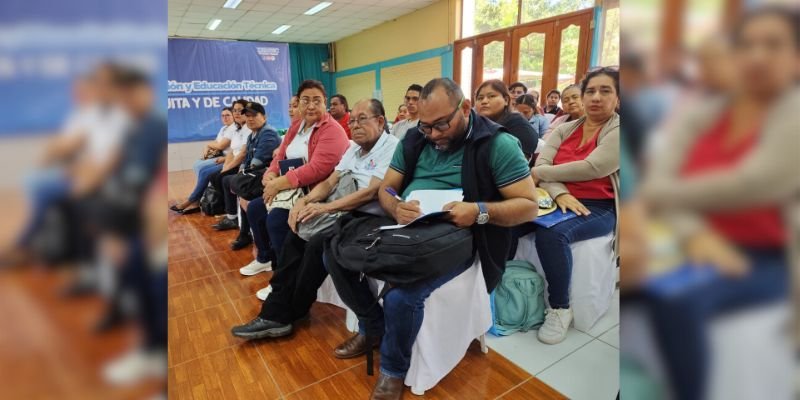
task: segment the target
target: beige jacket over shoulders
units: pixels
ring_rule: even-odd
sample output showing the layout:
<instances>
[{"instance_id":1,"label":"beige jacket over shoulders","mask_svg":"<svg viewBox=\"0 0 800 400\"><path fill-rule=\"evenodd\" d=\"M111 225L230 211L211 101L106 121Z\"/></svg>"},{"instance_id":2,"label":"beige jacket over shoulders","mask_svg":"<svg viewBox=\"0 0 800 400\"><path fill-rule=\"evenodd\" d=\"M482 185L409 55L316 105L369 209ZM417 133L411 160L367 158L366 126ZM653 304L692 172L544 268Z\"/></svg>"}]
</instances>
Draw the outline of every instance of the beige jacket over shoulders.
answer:
<instances>
[{"instance_id":1,"label":"beige jacket over shoulders","mask_svg":"<svg viewBox=\"0 0 800 400\"><path fill-rule=\"evenodd\" d=\"M562 124L555 128L548 138L544 147L538 155L533 171L539 182L539 186L546 190L553 199L562 194L569 192L564 183L585 181L602 178L608 176L611 180L615 196L615 203L617 215L619 215L619 151L620 118L615 112L602 128L598 136L597 147L583 160L571 162L559 165L553 165L553 161L561 144L585 121L586 117ZM618 224L614 234L618 234Z\"/></svg>"},{"instance_id":2,"label":"beige jacket over shoulders","mask_svg":"<svg viewBox=\"0 0 800 400\"><path fill-rule=\"evenodd\" d=\"M755 147L735 168L706 174L686 179L680 177L679 172L692 146L719 118L730 102L726 98L706 99L700 102L665 131L666 145L651 166L642 193L649 203L671 211L671 224L681 236L685 237L705 227L703 215L710 211L733 210L763 205L776 204L780 205L789 235L788 249L793 267L800 268L800 116L800 88L796 87L788 90L771 108L764 121L761 134Z\"/></svg>"}]
</instances>

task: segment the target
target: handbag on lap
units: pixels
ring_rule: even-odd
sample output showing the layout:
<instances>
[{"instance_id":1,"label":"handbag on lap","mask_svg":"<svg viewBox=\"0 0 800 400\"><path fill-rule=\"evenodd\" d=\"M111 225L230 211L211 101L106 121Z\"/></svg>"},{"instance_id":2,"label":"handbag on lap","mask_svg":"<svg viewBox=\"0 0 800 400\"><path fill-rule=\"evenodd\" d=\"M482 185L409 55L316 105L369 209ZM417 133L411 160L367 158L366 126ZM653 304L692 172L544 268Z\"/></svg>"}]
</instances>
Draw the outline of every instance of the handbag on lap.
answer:
<instances>
[{"instance_id":1,"label":"handbag on lap","mask_svg":"<svg viewBox=\"0 0 800 400\"><path fill-rule=\"evenodd\" d=\"M254 170L241 172L236 175L232 179L230 187L233 192L238 196L246 200L250 201L262 196L264 188L262 180L265 169L258 170Z\"/></svg>"},{"instance_id":2,"label":"handbag on lap","mask_svg":"<svg viewBox=\"0 0 800 400\"><path fill-rule=\"evenodd\" d=\"M307 241L316 234L331 228L340 217L348 212L345 211L340 211L331 213L321 214L311 219L298 224L297 235L302 239ZM353 193L359 189L357 181L352 175L351 171L345 171L340 175L339 180L325 201L327 203L334 201Z\"/></svg>"}]
</instances>

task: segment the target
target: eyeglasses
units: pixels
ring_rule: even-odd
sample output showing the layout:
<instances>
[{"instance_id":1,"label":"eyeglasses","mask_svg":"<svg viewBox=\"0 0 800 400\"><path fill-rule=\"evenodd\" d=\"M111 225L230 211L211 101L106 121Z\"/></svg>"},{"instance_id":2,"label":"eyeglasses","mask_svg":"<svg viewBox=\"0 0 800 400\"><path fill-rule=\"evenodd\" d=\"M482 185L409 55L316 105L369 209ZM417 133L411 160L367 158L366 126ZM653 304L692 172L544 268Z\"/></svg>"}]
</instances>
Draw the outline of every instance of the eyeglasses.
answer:
<instances>
[{"instance_id":1,"label":"eyeglasses","mask_svg":"<svg viewBox=\"0 0 800 400\"><path fill-rule=\"evenodd\" d=\"M600 70L614 72L619 72L619 66L596 66L587 70L587 73L591 72L600 71Z\"/></svg>"},{"instance_id":2,"label":"eyeglasses","mask_svg":"<svg viewBox=\"0 0 800 400\"><path fill-rule=\"evenodd\" d=\"M352 127L356 124L360 126L364 126L365 123L370 119L380 117L376 115L370 116L365 116L363 115L358 118L352 118L348 121L348 125Z\"/></svg>"},{"instance_id":3,"label":"eyeglasses","mask_svg":"<svg viewBox=\"0 0 800 400\"><path fill-rule=\"evenodd\" d=\"M240 114L242 113L242 109L233 109L233 114Z\"/></svg>"},{"instance_id":4,"label":"eyeglasses","mask_svg":"<svg viewBox=\"0 0 800 400\"><path fill-rule=\"evenodd\" d=\"M298 101L303 105L307 105L312 102L314 106L320 106L323 102L323 98L321 97L314 97L313 99L308 97L303 97Z\"/></svg>"},{"instance_id":5,"label":"eyeglasses","mask_svg":"<svg viewBox=\"0 0 800 400\"><path fill-rule=\"evenodd\" d=\"M435 129L440 132L447 131L450 127L450 122L454 117L460 109L463 103L464 99L463 96L455 110L447 117L439 122L432 124L425 124L420 121L417 126L418 130L419 130L426 135L430 135L433 129Z\"/></svg>"}]
</instances>

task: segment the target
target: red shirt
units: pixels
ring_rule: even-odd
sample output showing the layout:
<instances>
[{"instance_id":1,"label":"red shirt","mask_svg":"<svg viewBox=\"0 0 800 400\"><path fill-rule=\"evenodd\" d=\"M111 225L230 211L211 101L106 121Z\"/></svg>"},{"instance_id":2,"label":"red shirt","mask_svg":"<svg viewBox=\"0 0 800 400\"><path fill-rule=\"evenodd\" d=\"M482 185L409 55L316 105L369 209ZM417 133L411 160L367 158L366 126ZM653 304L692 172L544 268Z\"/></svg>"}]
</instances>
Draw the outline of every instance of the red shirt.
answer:
<instances>
[{"instance_id":1,"label":"red shirt","mask_svg":"<svg viewBox=\"0 0 800 400\"><path fill-rule=\"evenodd\" d=\"M336 121L342 126L342 127L347 135L348 139L352 139L352 136L351 131L349 125L350 117L349 113L346 112L342 118Z\"/></svg>"},{"instance_id":2,"label":"red shirt","mask_svg":"<svg viewBox=\"0 0 800 400\"><path fill-rule=\"evenodd\" d=\"M597 146L597 141L601 128L585 143L581 147L580 143L583 135L583 124L581 124L566 140L562 142L553 160L553 165L565 164L571 162L584 160ZM563 182L572 196L578 199L613 199L615 198L610 177L606 176L601 178L587 181L575 182Z\"/></svg>"},{"instance_id":3,"label":"red shirt","mask_svg":"<svg viewBox=\"0 0 800 400\"><path fill-rule=\"evenodd\" d=\"M761 206L750 208L705 214L706 221L714 230L733 242L742 245L753 247L781 247L786 243L787 237L779 206ZM689 152L681 171L681 176L689 177L736 167L754 148L761 133L760 129L755 129L731 147L725 144L726 137L729 133L731 121L731 112L726 112L708 131L701 135Z\"/></svg>"}]
</instances>

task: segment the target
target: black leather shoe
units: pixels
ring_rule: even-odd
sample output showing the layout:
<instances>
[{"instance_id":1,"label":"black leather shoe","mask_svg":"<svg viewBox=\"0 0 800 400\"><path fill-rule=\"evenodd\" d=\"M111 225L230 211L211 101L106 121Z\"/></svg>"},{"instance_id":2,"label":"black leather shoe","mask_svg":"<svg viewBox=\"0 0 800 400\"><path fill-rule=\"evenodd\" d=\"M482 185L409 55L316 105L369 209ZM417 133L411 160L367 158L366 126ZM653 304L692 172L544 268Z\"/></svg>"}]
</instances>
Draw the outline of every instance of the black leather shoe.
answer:
<instances>
[{"instance_id":1,"label":"black leather shoe","mask_svg":"<svg viewBox=\"0 0 800 400\"><path fill-rule=\"evenodd\" d=\"M293 326L290 324L282 324L278 322L267 320L257 316L255 319L244 325L236 326L231 329L232 335L238 337L250 340L253 339L259 339L268 337L273 338L281 337L290 335L293 330Z\"/></svg>"},{"instance_id":2,"label":"black leather shoe","mask_svg":"<svg viewBox=\"0 0 800 400\"><path fill-rule=\"evenodd\" d=\"M244 248L248 246L253 242L251 238L248 235L244 237L238 237L233 241L230 244L230 248L234 251L236 251Z\"/></svg>"},{"instance_id":3,"label":"black leather shoe","mask_svg":"<svg viewBox=\"0 0 800 400\"><path fill-rule=\"evenodd\" d=\"M370 400L401 400L404 388L404 384L403 379L390 377L381 373L371 395Z\"/></svg>"},{"instance_id":4,"label":"black leather shoe","mask_svg":"<svg viewBox=\"0 0 800 400\"><path fill-rule=\"evenodd\" d=\"M366 354L368 348L365 335L356 334L335 348L334 353L335 357L341 359L347 359L357 357ZM379 347L381 338L374 338L373 348Z\"/></svg>"},{"instance_id":5,"label":"black leather shoe","mask_svg":"<svg viewBox=\"0 0 800 400\"><path fill-rule=\"evenodd\" d=\"M237 219L231 219L224 217L221 221L216 224L212 225L212 228L216 230L221 231L235 229L239 228Z\"/></svg>"}]
</instances>

